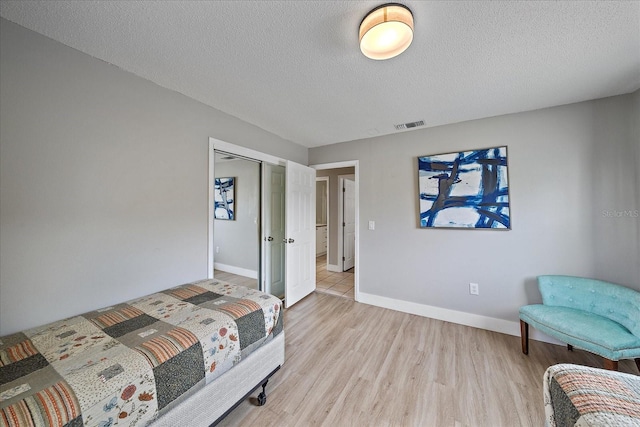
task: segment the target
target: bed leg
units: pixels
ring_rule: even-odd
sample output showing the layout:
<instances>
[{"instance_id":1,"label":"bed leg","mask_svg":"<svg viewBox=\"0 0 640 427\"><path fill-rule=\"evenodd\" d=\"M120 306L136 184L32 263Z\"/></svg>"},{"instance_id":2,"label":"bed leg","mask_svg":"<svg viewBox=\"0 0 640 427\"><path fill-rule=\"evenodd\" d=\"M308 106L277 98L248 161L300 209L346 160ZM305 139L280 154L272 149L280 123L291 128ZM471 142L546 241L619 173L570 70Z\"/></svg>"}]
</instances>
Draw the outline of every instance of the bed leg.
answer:
<instances>
[{"instance_id":1,"label":"bed leg","mask_svg":"<svg viewBox=\"0 0 640 427\"><path fill-rule=\"evenodd\" d=\"M520 321L521 331L521 336L522 350L523 354L528 355L529 345L529 325L521 319Z\"/></svg>"},{"instance_id":2,"label":"bed leg","mask_svg":"<svg viewBox=\"0 0 640 427\"><path fill-rule=\"evenodd\" d=\"M262 391L258 396L257 400L258 402L258 406L262 406L266 404L267 397L266 394L266 388L268 381L267 379L262 385Z\"/></svg>"},{"instance_id":3,"label":"bed leg","mask_svg":"<svg viewBox=\"0 0 640 427\"><path fill-rule=\"evenodd\" d=\"M573 346L571 344L567 344L568 351L573 351Z\"/></svg>"},{"instance_id":4,"label":"bed leg","mask_svg":"<svg viewBox=\"0 0 640 427\"><path fill-rule=\"evenodd\" d=\"M604 368L607 370L617 371L618 369L618 361L614 361L606 358L604 358Z\"/></svg>"},{"instance_id":5,"label":"bed leg","mask_svg":"<svg viewBox=\"0 0 640 427\"><path fill-rule=\"evenodd\" d=\"M635 361L637 367L640 372L640 358L636 358Z\"/></svg>"}]
</instances>

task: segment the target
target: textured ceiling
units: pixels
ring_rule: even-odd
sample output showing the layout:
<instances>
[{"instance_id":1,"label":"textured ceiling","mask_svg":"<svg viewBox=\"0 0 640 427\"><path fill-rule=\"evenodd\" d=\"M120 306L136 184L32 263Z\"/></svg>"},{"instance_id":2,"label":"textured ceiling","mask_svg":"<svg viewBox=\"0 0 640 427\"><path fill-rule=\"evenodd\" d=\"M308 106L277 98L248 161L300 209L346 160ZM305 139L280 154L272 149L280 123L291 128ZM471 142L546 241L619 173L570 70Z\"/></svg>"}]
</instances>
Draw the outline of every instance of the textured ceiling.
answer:
<instances>
[{"instance_id":1,"label":"textured ceiling","mask_svg":"<svg viewBox=\"0 0 640 427\"><path fill-rule=\"evenodd\" d=\"M0 1L0 16L163 86L181 93L301 145L312 147L396 132L394 124L424 120L427 127L628 93L640 88L640 1L569 1L547 2L515 1L404 1L413 12L416 30L413 43L403 55L387 61L372 61L358 51L358 25L369 10L385 1L221 1L201 2L179 1Z\"/></svg>"}]
</instances>

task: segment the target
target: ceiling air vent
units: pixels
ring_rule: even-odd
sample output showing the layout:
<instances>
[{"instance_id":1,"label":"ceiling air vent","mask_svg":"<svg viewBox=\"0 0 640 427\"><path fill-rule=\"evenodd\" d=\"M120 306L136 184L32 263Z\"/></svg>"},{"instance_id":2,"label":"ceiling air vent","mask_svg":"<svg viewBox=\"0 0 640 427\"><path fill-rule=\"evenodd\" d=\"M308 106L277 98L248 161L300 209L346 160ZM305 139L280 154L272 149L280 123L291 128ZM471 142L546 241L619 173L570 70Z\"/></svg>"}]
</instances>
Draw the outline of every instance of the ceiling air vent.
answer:
<instances>
[{"instance_id":1,"label":"ceiling air vent","mask_svg":"<svg viewBox=\"0 0 640 427\"><path fill-rule=\"evenodd\" d=\"M402 130L409 129L422 126L425 124L423 120L420 121L412 122L401 124L394 125L396 130Z\"/></svg>"}]
</instances>

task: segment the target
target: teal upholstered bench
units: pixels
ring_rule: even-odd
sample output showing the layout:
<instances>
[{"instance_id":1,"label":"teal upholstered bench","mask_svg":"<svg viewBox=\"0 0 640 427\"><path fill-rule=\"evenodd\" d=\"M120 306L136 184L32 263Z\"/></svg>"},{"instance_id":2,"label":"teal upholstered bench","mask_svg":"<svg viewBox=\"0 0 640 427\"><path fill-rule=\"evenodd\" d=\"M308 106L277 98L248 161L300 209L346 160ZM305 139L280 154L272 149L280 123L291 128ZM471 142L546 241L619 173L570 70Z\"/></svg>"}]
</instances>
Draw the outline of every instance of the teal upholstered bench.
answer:
<instances>
[{"instance_id":1,"label":"teal upholstered bench","mask_svg":"<svg viewBox=\"0 0 640 427\"><path fill-rule=\"evenodd\" d=\"M544 303L520 307L520 315L522 346L523 353L528 355L528 326L530 325L548 335L568 344L570 351L573 346L596 354L604 358L604 368L617 371L619 359L634 359L640 371L640 292L618 285L598 280L568 276L538 276L538 285Z\"/></svg>"}]
</instances>

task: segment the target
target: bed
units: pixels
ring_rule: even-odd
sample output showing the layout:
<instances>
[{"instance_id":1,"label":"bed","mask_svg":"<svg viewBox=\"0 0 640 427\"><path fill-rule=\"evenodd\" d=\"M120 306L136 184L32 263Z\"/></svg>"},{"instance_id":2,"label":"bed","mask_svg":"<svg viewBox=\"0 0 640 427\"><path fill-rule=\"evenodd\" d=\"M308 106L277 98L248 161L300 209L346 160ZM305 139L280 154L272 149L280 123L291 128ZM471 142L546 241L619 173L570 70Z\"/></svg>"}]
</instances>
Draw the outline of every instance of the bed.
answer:
<instances>
[{"instance_id":1,"label":"bed","mask_svg":"<svg viewBox=\"0 0 640 427\"><path fill-rule=\"evenodd\" d=\"M640 426L640 377L635 375L570 364L558 364L548 368L544 375L543 386L545 414L547 427L558 427L577 426L581 427L622 426Z\"/></svg>"},{"instance_id":2,"label":"bed","mask_svg":"<svg viewBox=\"0 0 640 427\"><path fill-rule=\"evenodd\" d=\"M212 279L190 283L140 298L0 338L0 426L146 426L173 426L177 425L204 426L217 423L232 409L257 388L264 386L258 400L260 405L266 402L265 386L268 379L284 363L284 340L282 304L276 297L251 289Z\"/></svg>"}]
</instances>

